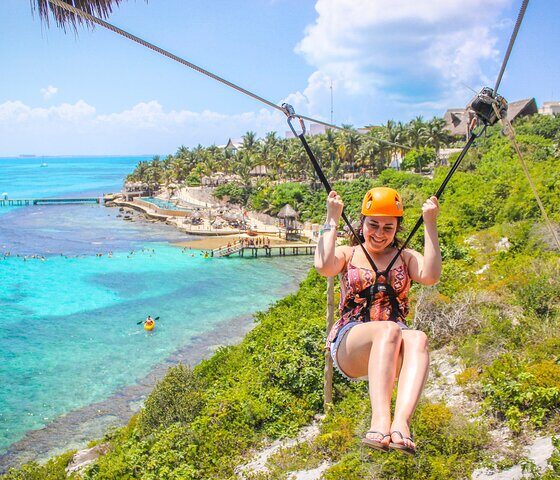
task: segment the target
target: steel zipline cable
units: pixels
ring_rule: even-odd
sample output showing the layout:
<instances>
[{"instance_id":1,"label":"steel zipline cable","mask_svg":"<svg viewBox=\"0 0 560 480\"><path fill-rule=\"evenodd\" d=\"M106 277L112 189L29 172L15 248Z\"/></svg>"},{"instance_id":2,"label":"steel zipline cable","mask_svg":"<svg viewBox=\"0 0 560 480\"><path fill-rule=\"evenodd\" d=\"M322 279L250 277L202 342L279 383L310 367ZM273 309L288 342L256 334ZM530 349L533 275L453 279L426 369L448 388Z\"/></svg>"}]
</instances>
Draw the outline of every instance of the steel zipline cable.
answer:
<instances>
[{"instance_id":1,"label":"steel zipline cable","mask_svg":"<svg viewBox=\"0 0 560 480\"><path fill-rule=\"evenodd\" d=\"M507 64L512 50L518 33L528 5L529 0L523 0L510 40L498 75L496 81L494 88L494 92L497 93L499 87Z\"/></svg>"},{"instance_id":2,"label":"steel zipline cable","mask_svg":"<svg viewBox=\"0 0 560 480\"><path fill-rule=\"evenodd\" d=\"M284 108L240 86L233 83L170 52L128 32L61 0L48 0L50 4L80 17L93 24L97 24L147 48L196 71L260 102L285 114L287 113ZM332 129L344 131L346 129L330 123L317 119L301 115L298 117L328 127ZM405 150L409 150L409 147L381 139L377 141Z\"/></svg>"}]
</instances>

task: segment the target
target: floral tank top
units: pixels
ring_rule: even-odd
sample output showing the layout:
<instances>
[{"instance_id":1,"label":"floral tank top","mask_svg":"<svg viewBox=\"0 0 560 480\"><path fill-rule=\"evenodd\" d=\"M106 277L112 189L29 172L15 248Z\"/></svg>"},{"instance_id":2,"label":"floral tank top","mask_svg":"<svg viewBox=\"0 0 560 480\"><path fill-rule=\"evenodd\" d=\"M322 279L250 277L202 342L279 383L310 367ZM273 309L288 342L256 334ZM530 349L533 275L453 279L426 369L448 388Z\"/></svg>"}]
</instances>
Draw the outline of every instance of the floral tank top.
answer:
<instances>
[{"instance_id":1,"label":"floral tank top","mask_svg":"<svg viewBox=\"0 0 560 480\"><path fill-rule=\"evenodd\" d=\"M341 317L333 326L327 338L326 348L330 349L331 344L336 338L340 329L350 322L367 322L366 304L368 300L357 295L368 287L374 284L377 276L373 270L366 268L354 266L352 262L356 247L353 248L352 255L340 277L340 286L341 294L339 308ZM397 313L399 324L405 319L409 312L408 294L411 286L411 281L406 264L401 254L402 264L390 270L388 279L395 292L399 309ZM389 297L384 291L375 294L371 304L369 317L371 321L383 321L390 320L392 309Z\"/></svg>"}]
</instances>

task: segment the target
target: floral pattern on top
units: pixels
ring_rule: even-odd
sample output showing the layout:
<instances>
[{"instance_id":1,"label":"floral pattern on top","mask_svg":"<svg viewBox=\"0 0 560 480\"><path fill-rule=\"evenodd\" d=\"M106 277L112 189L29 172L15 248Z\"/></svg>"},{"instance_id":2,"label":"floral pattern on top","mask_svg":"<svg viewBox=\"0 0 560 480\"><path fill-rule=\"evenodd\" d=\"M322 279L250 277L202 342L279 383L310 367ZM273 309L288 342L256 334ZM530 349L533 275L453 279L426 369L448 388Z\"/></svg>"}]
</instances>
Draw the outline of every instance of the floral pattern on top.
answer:
<instances>
[{"instance_id":1,"label":"floral pattern on top","mask_svg":"<svg viewBox=\"0 0 560 480\"><path fill-rule=\"evenodd\" d=\"M376 280L376 273L371 269L354 266L352 262L356 247L354 247L351 258L341 274L340 281L341 296L339 306L340 318L333 326L327 338L326 348L330 349L331 344L336 338L341 328L351 322L367 322L366 309L366 299L357 295L368 287L374 284ZM404 321L410 310L409 306L408 295L411 285L411 281L406 264L401 255L402 264L390 270L389 275L389 281L395 292L399 309L398 316L398 321ZM377 292L373 298L370 310L370 321L383 321L390 320L392 310L389 296L384 292Z\"/></svg>"}]
</instances>

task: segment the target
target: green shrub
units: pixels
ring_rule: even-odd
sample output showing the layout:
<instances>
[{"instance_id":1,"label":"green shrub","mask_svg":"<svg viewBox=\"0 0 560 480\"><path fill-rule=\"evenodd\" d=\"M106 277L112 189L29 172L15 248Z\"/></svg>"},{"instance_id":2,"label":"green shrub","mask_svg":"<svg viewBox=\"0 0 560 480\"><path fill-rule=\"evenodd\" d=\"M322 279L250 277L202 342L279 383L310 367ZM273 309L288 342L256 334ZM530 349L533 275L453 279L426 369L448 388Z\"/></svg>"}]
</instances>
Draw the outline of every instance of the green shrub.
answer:
<instances>
[{"instance_id":1,"label":"green shrub","mask_svg":"<svg viewBox=\"0 0 560 480\"><path fill-rule=\"evenodd\" d=\"M325 480L362 480L368 478L372 478L371 473L372 468L370 463L361 459L360 454L356 452L344 456L334 465L325 471L322 477Z\"/></svg>"},{"instance_id":2,"label":"green shrub","mask_svg":"<svg viewBox=\"0 0 560 480\"><path fill-rule=\"evenodd\" d=\"M319 466L323 459L319 453L307 442L303 442L287 448L282 448L268 459L267 463L268 469L272 472L271 477L284 478L286 472L302 470L307 470L315 468Z\"/></svg>"},{"instance_id":3,"label":"green shrub","mask_svg":"<svg viewBox=\"0 0 560 480\"><path fill-rule=\"evenodd\" d=\"M434 148L428 147L422 147L410 150L406 154L402 162L401 167L405 170L409 170L414 169L419 172L426 166L431 163L435 162L437 159L436 153Z\"/></svg>"},{"instance_id":4,"label":"green shrub","mask_svg":"<svg viewBox=\"0 0 560 480\"><path fill-rule=\"evenodd\" d=\"M484 400L483 404L486 409L504 419L512 431L519 432L523 426L523 421L530 420L536 427L542 427L546 418L556 409L560 401L560 386L558 382L558 371L555 366L544 362L528 365L509 354L505 354L498 358L491 366L487 367L481 377L482 389ZM546 375L541 379L536 380L535 373Z\"/></svg>"},{"instance_id":5,"label":"green shrub","mask_svg":"<svg viewBox=\"0 0 560 480\"><path fill-rule=\"evenodd\" d=\"M455 375L455 377L457 384L463 387L467 386L475 382L479 379L479 375L478 368L470 367L465 369L460 373Z\"/></svg>"},{"instance_id":6,"label":"green shrub","mask_svg":"<svg viewBox=\"0 0 560 480\"><path fill-rule=\"evenodd\" d=\"M533 384L537 387L560 389L560 365L554 361L548 360L547 360L527 365L527 372L533 376Z\"/></svg>"},{"instance_id":7,"label":"green shrub","mask_svg":"<svg viewBox=\"0 0 560 480\"><path fill-rule=\"evenodd\" d=\"M533 314L539 317L548 317L557 313L560 305L560 279L545 273L544 274L531 276L525 280L523 285L519 285L515 290L518 301L528 314Z\"/></svg>"},{"instance_id":8,"label":"green shrub","mask_svg":"<svg viewBox=\"0 0 560 480\"><path fill-rule=\"evenodd\" d=\"M7 473L1 476L2 480L64 480L68 478L77 478L74 474L69 477L66 476L65 468L68 466L76 450L67 452L48 461L43 466L35 462L31 462L18 469L13 468L9 469Z\"/></svg>"},{"instance_id":9,"label":"green shrub","mask_svg":"<svg viewBox=\"0 0 560 480\"><path fill-rule=\"evenodd\" d=\"M164 377L156 386L147 399L139 419L139 430L146 435L161 426L168 426L174 423L188 425L199 413L203 406L203 396L201 390L202 385L200 379L194 375L191 369L187 366L180 364L169 369Z\"/></svg>"}]
</instances>

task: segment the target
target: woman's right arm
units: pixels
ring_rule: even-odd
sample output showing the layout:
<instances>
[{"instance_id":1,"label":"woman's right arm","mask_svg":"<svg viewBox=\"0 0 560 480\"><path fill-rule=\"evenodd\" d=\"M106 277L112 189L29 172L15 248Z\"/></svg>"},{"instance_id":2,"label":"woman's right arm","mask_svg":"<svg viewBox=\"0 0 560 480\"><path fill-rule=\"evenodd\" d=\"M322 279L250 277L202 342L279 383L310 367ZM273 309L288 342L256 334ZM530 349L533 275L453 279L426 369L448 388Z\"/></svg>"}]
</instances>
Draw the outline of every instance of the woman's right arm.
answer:
<instances>
[{"instance_id":1,"label":"woman's right arm","mask_svg":"<svg viewBox=\"0 0 560 480\"><path fill-rule=\"evenodd\" d=\"M334 276L341 272L346 263L346 257L344 253L346 247L336 247L337 229L344 205L339 195L334 190L329 193L327 200L327 219L320 235L316 250L315 249L314 265L320 275L328 277Z\"/></svg>"}]
</instances>

